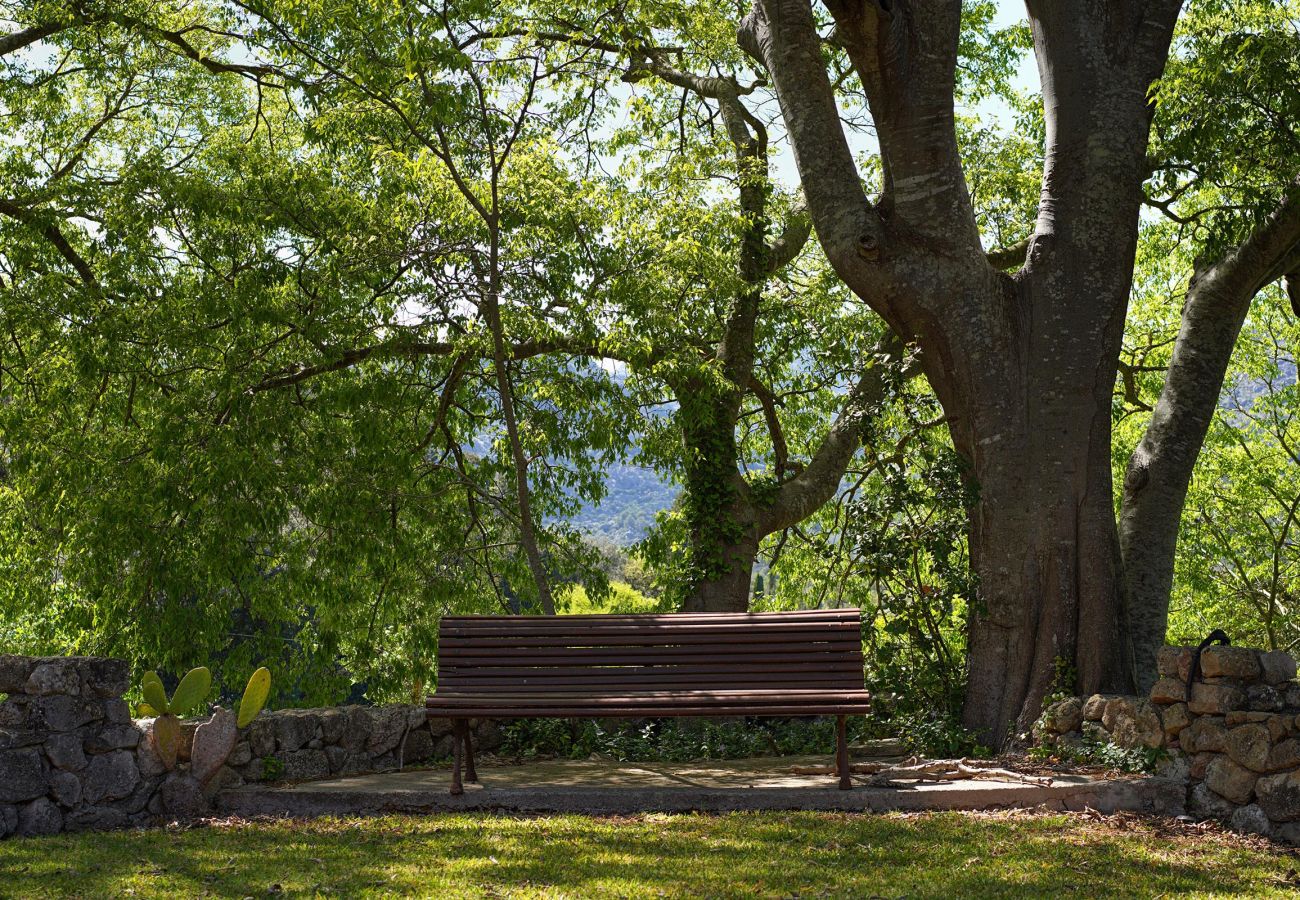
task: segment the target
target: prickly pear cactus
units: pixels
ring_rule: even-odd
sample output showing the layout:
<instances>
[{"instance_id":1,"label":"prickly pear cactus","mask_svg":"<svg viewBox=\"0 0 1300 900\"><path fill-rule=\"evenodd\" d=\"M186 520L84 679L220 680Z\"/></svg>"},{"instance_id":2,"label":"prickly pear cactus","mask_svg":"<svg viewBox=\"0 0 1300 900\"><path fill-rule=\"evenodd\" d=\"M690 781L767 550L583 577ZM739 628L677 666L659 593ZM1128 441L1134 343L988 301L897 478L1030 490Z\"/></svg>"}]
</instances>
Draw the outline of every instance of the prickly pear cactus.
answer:
<instances>
[{"instance_id":1,"label":"prickly pear cactus","mask_svg":"<svg viewBox=\"0 0 1300 900\"><path fill-rule=\"evenodd\" d=\"M156 672L145 672L142 678L141 687L146 703L159 715L169 712L169 706L164 688L160 679Z\"/></svg>"},{"instance_id":2,"label":"prickly pear cactus","mask_svg":"<svg viewBox=\"0 0 1300 900\"><path fill-rule=\"evenodd\" d=\"M271 674L267 668L261 667L253 673L248 682L240 702L237 723L238 728L247 727L263 708L268 697L271 681Z\"/></svg>"},{"instance_id":3,"label":"prickly pear cactus","mask_svg":"<svg viewBox=\"0 0 1300 900\"><path fill-rule=\"evenodd\" d=\"M180 715L185 715L194 710L207 695L211 686L211 675L207 667L198 667L190 671L183 677L171 699L168 711Z\"/></svg>"},{"instance_id":4,"label":"prickly pear cactus","mask_svg":"<svg viewBox=\"0 0 1300 900\"><path fill-rule=\"evenodd\" d=\"M181 727L179 718L175 715L170 713L164 713L154 720L151 732L155 750L166 768L171 771L175 768L181 735Z\"/></svg>"}]
</instances>

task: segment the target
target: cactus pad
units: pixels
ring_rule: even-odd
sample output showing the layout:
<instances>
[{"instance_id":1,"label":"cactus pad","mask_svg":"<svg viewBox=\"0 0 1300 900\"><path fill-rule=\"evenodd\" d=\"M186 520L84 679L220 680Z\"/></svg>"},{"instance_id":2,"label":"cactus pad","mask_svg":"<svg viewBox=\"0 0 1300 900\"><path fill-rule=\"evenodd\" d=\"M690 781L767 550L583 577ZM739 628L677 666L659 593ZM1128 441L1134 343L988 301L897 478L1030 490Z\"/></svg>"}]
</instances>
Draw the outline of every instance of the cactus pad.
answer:
<instances>
[{"instance_id":1,"label":"cactus pad","mask_svg":"<svg viewBox=\"0 0 1300 900\"><path fill-rule=\"evenodd\" d=\"M171 701L169 711L179 715L185 715L193 710L206 698L211 686L211 674L205 666L193 669L184 676L173 695Z\"/></svg>"},{"instance_id":2,"label":"cactus pad","mask_svg":"<svg viewBox=\"0 0 1300 900\"><path fill-rule=\"evenodd\" d=\"M167 713L169 709L166 694L160 679L156 672L149 671L142 676L141 688L145 701L159 715Z\"/></svg>"},{"instance_id":3,"label":"cactus pad","mask_svg":"<svg viewBox=\"0 0 1300 900\"><path fill-rule=\"evenodd\" d=\"M253 673L248 682L240 702L237 723L238 727L243 728L250 724L264 706L268 697L271 681L271 674L267 668L261 667Z\"/></svg>"},{"instance_id":4,"label":"cactus pad","mask_svg":"<svg viewBox=\"0 0 1300 900\"><path fill-rule=\"evenodd\" d=\"M155 719L152 728L152 736L155 749L166 768L171 771L176 765L178 748L180 744L181 730L180 721L175 715L168 713L162 715Z\"/></svg>"}]
</instances>

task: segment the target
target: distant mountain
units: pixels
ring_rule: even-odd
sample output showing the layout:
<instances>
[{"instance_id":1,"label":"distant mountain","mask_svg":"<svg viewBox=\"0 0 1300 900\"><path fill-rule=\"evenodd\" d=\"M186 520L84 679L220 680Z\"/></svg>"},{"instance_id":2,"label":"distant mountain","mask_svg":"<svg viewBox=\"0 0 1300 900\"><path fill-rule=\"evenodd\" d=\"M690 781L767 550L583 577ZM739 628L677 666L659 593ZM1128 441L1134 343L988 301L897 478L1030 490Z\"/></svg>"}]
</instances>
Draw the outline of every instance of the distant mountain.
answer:
<instances>
[{"instance_id":1,"label":"distant mountain","mask_svg":"<svg viewBox=\"0 0 1300 900\"><path fill-rule=\"evenodd\" d=\"M625 464L618 464L610 467L607 474L608 493L600 503L584 507L570 522L574 527L585 533L604 538L620 546L626 546L642 539L653 524L656 512L671 507L678 493L676 486L664 480L651 469Z\"/></svg>"}]
</instances>

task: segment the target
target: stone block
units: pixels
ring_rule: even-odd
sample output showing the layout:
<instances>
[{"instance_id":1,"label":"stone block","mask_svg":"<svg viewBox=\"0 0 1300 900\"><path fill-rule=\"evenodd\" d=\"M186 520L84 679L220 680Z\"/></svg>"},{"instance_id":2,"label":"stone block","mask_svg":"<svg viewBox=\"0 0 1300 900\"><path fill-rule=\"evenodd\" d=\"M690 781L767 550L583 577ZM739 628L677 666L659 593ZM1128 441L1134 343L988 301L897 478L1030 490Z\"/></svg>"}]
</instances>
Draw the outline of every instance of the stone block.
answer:
<instances>
[{"instance_id":1,"label":"stone block","mask_svg":"<svg viewBox=\"0 0 1300 900\"><path fill-rule=\"evenodd\" d=\"M1228 712L1225 716L1225 724L1230 727L1234 727L1240 725L1250 723L1262 723L1267 721L1270 717L1270 713L1245 710L1235 710Z\"/></svg>"},{"instance_id":2,"label":"stone block","mask_svg":"<svg viewBox=\"0 0 1300 900\"><path fill-rule=\"evenodd\" d=\"M28 720L33 727L40 728L55 732L68 732L103 719L103 709L99 704L86 701L78 697L63 695L53 695L33 699L29 705Z\"/></svg>"},{"instance_id":3,"label":"stone block","mask_svg":"<svg viewBox=\"0 0 1300 900\"><path fill-rule=\"evenodd\" d=\"M274 728L276 747L280 752L292 752L304 747L314 736L315 729L319 723L315 716L304 715L293 711L279 711L272 718Z\"/></svg>"},{"instance_id":4,"label":"stone block","mask_svg":"<svg viewBox=\"0 0 1300 900\"><path fill-rule=\"evenodd\" d=\"M1217 756L1207 767L1205 775L1205 784L1217 794L1237 804L1249 803L1254 795L1255 784L1259 775L1225 756Z\"/></svg>"},{"instance_id":5,"label":"stone block","mask_svg":"<svg viewBox=\"0 0 1300 900\"><path fill-rule=\"evenodd\" d=\"M88 752L94 754L104 753L121 749L134 749L141 741L141 731L133 724L114 724L104 726L91 732L84 742L84 749Z\"/></svg>"},{"instance_id":6,"label":"stone block","mask_svg":"<svg viewBox=\"0 0 1300 900\"><path fill-rule=\"evenodd\" d=\"M17 834L30 836L56 834L63 829L64 819L63 814L55 804L45 797L40 797L18 808Z\"/></svg>"},{"instance_id":7,"label":"stone block","mask_svg":"<svg viewBox=\"0 0 1300 900\"><path fill-rule=\"evenodd\" d=\"M411 730L407 735L402 750L402 762L404 766L426 761L431 757L433 749L433 740L427 729Z\"/></svg>"},{"instance_id":8,"label":"stone block","mask_svg":"<svg viewBox=\"0 0 1300 900\"><path fill-rule=\"evenodd\" d=\"M103 657L76 657L76 662L86 693L103 698L120 698L130 687L130 671L126 660Z\"/></svg>"},{"instance_id":9,"label":"stone block","mask_svg":"<svg viewBox=\"0 0 1300 900\"><path fill-rule=\"evenodd\" d=\"M378 772L394 771L399 768L397 756L395 752L388 752L371 758L370 765L372 770Z\"/></svg>"},{"instance_id":10,"label":"stone block","mask_svg":"<svg viewBox=\"0 0 1300 900\"><path fill-rule=\"evenodd\" d=\"M45 730L35 730L24 728L18 729L0 729L0 750L7 750L41 745L49 739L49 732Z\"/></svg>"},{"instance_id":11,"label":"stone block","mask_svg":"<svg viewBox=\"0 0 1300 900\"><path fill-rule=\"evenodd\" d=\"M1293 738L1287 738L1277 743L1270 751L1267 764L1267 771L1276 772L1300 767L1300 740Z\"/></svg>"},{"instance_id":12,"label":"stone block","mask_svg":"<svg viewBox=\"0 0 1300 900\"><path fill-rule=\"evenodd\" d=\"M1191 753L1210 752L1221 752L1225 749L1226 731L1223 718L1216 716L1199 716L1179 735L1182 748Z\"/></svg>"},{"instance_id":13,"label":"stone block","mask_svg":"<svg viewBox=\"0 0 1300 900\"><path fill-rule=\"evenodd\" d=\"M1199 715L1222 715L1232 710L1241 708L1246 700L1245 690L1235 685L1227 684L1213 684L1198 682L1193 685L1191 700L1188 705L1190 712Z\"/></svg>"},{"instance_id":14,"label":"stone block","mask_svg":"<svg viewBox=\"0 0 1300 900\"><path fill-rule=\"evenodd\" d=\"M1195 648L1186 646L1162 646L1157 653L1157 666L1158 672L1161 676L1173 678L1185 683L1189 673L1191 662Z\"/></svg>"},{"instance_id":15,"label":"stone block","mask_svg":"<svg viewBox=\"0 0 1300 900\"><path fill-rule=\"evenodd\" d=\"M236 770L228 766L223 766L204 784L202 789L205 798L211 803L216 796L223 791L244 785L244 779Z\"/></svg>"},{"instance_id":16,"label":"stone block","mask_svg":"<svg viewBox=\"0 0 1300 900\"><path fill-rule=\"evenodd\" d=\"M1269 730L1271 739L1276 743L1281 741L1294 733L1294 724L1291 716L1277 714L1269 715L1266 721L1266 725Z\"/></svg>"},{"instance_id":17,"label":"stone block","mask_svg":"<svg viewBox=\"0 0 1300 900\"><path fill-rule=\"evenodd\" d=\"M283 765L281 779L289 781L296 781L317 779L327 777L330 773L329 762L324 750L299 750L290 752L281 751L276 753L275 758L279 759Z\"/></svg>"},{"instance_id":18,"label":"stone block","mask_svg":"<svg viewBox=\"0 0 1300 900\"><path fill-rule=\"evenodd\" d=\"M1151 700L1159 704L1167 704L1184 702L1186 698L1186 687L1185 683L1172 678L1165 677L1160 679L1153 685L1149 695Z\"/></svg>"},{"instance_id":19,"label":"stone block","mask_svg":"<svg viewBox=\"0 0 1300 900\"><path fill-rule=\"evenodd\" d=\"M396 749L407 728L407 720L406 709L401 706L372 707L371 714L372 728L370 736L366 743L366 749L373 757Z\"/></svg>"},{"instance_id":20,"label":"stone block","mask_svg":"<svg viewBox=\"0 0 1300 900\"><path fill-rule=\"evenodd\" d=\"M83 775L84 796L88 803L95 804L128 796L135 787L139 779L139 770L136 764L136 754L125 750L116 750L92 758Z\"/></svg>"},{"instance_id":21,"label":"stone block","mask_svg":"<svg viewBox=\"0 0 1300 900\"><path fill-rule=\"evenodd\" d=\"M130 724L132 720L131 712L128 702L119 698L102 700L101 704L104 714L105 721L114 724Z\"/></svg>"},{"instance_id":22,"label":"stone block","mask_svg":"<svg viewBox=\"0 0 1300 900\"><path fill-rule=\"evenodd\" d=\"M64 819L65 831L104 831L121 829L130 826L130 820L128 814L121 810L106 806L91 806L69 813Z\"/></svg>"},{"instance_id":23,"label":"stone block","mask_svg":"<svg viewBox=\"0 0 1300 900\"><path fill-rule=\"evenodd\" d=\"M1259 805L1255 804L1251 804L1235 809L1229 818L1229 826L1238 833L1266 836L1271 832L1271 823Z\"/></svg>"},{"instance_id":24,"label":"stone block","mask_svg":"<svg viewBox=\"0 0 1300 900\"><path fill-rule=\"evenodd\" d=\"M1290 822L1300 820L1300 770L1262 777L1257 781L1255 788L1258 804L1268 818L1274 822Z\"/></svg>"},{"instance_id":25,"label":"stone block","mask_svg":"<svg viewBox=\"0 0 1300 900\"><path fill-rule=\"evenodd\" d=\"M1211 752L1199 752L1191 755L1190 759L1189 776L1194 779L1200 780L1204 778L1208 765L1218 754Z\"/></svg>"},{"instance_id":26,"label":"stone block","mask_svg":"<svg viewBox=\"0 0 1300 900\"><path fill-rule=\"evenodd\" d=\"M1297 674L1297 667L1296 660L1288 652L1277 650L1260 653L1261 677L1268 685L1281 685L1294 680Z\"/></svg>"},{"instance_id":27,"label":"stone block","mask_svg":"<svg viewBox=\"0 0 1300 900\"><path fill-rule=\"evenodd\" d=\"M81 682L75 664L66 664L55 661L42 661L32 669L22 692L32 696L43 696L63 694L78 696L81 692Z\"/></svg>"},{"instance_id":28,"label":"stone block","mask_svg":"<svg viewBox=\"0 0 1300 900\"><path fill-rule=\"evenodd\" d=\"M322 740L325 745L334 745L339 743L348 724L348 717L343 710L335 708L323 710L320 717Z\"/></svg>"},{"instance_id":29,"label":"stone block","mask_svg":"<svg viewBox=\"0 0 1300 900\"><path fill-rule=\"evenodd\" d=\"M1228 731L1225 743L1225 750L1229 757L1239 764L1255 772L1260 773L1268 771L1268 763L1271 746L1271 742L1267 726L1260 723L1251 723L1236 727Z\"/></svg>"},{"instance_id":30,"label":"stone block","mask_svg":"<svg viewBox=\"0 0 1300 900\"><path fill-rule=\"evenodd\" d=\"M1204 649L1200 658L1201 673L1205 676L1211 678L1225 677L1252 681L1260 678L1260 663L1257 652L1251 648L1228 646L1211 646Z\"/></svg>"},{"instance_id":31,"label":"stone block","mask_svg":"<svg viewBox=\"0 0 1300 900\"><path fill-rule=\"evenodd\" d=\"M1251 711L1266 712L1279 712L1285 708L1286 704L1285 693L1274 686L1263 684L1252 684L1245 689L1247 706Z\"/></svg>"},{"instance_id":32,"label":"stone block","mask_svg":"<svg viewBox=\"0 0 1300 900\"><path fill-rule=\"evenodd\" d=\"M142 778L136 786L128 796L112 803L113 807L121 810L129 815L138 813L145 809L157 791L161 781L159 778Z\"/></svg>"},{"instance_id":33,"label":"stone block","mask_svg":"<svg viewBox=\"0 0 1300 900\"><path fill-rule=\"evenodd\" d=\"M136 763L141 775L146 777L159 776L166 772L166 766L157 751L152 740L141 740L136 747Z\"/></svg>"},{"instance_id":34,"label":"stone block","mask_svg":"<svg viewBox=\"0 0 1300 900\"><path fill-rule=\"evenodd\" d=\"M251 747L248 741L239 741L236 745L229 758L227 764L235 767L239 767L247 764L252 758L252 752Z\"/></svg>"},{"instance_id":35,"label":"stone block","mask_svg":"<svg viewBox=\"0 0 1300 900\"><path fill-rule=\"evenodd\" d=\"M49 795L65 808L71 809L79 803L83 794L81 781L74 773L61 770L57 770L49 774Z\"/></svg>"},{"instance_id":36,"label":"stone block","mask_svg":"<svg viewBox=\"0 0 1300 900\"><path fill-rule=\"evenodd\" d=\"M372 731L372 722L367 708L354 705L343 708L346 716L346 724L337 744L350 750L359 750L367 745Z\"/></svg>"},{"instance_id":37,"label":"stone block","mask_svg":"<svg viewBox=\"0 0 1300 900\"><path fill-rule=\"evenodd\" d=\"M1170 739L1177 738L1184 729L1192 722L1186 703L1179 702L1164 707L1161 711L1161 720L1166 737Z\"/></svg>"},{"instance_id":38,"label":"stone block","mask_svg":"<svg viewBox=\"0 0 1300 900\"><path fill-rule=\"evenodd\" d=\"M208 800L204 797L199 782L186 774L174 773L164 780L159 790L163 807L167 815L182 820L196 818L206 813L209 809Z\"/></svg>"},{"instance_id":39,"label":"stone block","mask_svg":"<svg viewBox=\"0 0 1300 900\"><path fill-rule=\"evenodd\" d=\"M1294 711L1300 708L1300 683L1293 682L1285 685L1277 686L1283 692L1285 707L1287 711Z\"/></svg>"},{"instance_id":40,"label":"stone block","mask_svg":"<svg viewBox=\"0 0 1300 900\"><path fill-rule=\"evenodd\" d=\"M452 734L452 724L450 719L442 718L433 718L428 720L428 725L431 735L436 739ZM1101 716L1100 709L1094 719L1100 720ZM1085 714L1085 719L1089 718L1086 716L1087 705L1086 702L1084 706ZM1104 709L1104 702L1101 707Z\"/></svg>"},{"instance_id":41,"label":"stone block","mask_svg":"<svg viewBox=\"0 0 1300 900\"><path fill-rule=\"evenodd\" d=\"M48 778L40 751L32 747L0 751L0 773L4 773L4 777L0 778L0 803L14 804L29 801L46 794L48 787Z\"/></svg>"},{"instance_id":42,"label":"stone block","mask_svg":"<svg viewBox=\"0 0 1300 900\"><path fill-rule=\"evenodd\" d=\"M13 694L19 694L24 692L32 671L39 664L40 660L30 657L7 654L0 654L0 693Z\"/></svg>"},{"instance_id":43,"label":"stone block","mask_svg":"<svg viewBox=\"0 0 1300 900\"><path fill-rule=\"evenodd\" d=\"M16 806L9 804L0 805L0 838L6 837L16 831L18 823L18 811Z\"/></svg>"},{"instance_id":44,"label":"stone block","mask_svg":"<svg viewBox=\"0 0 1300 900\"><path fill-rule=\"evenodd\" d=\"M85 767L87 760L83 750L83 739L79 732L52 734L46 741L44 745L45 754L53 766L59 769L71 771L78 771Z\"/></svg>"},{"instance_id":45,"label":"stone block","mask_svg":"<svg viewBox=\"0 0 1300 900\"><path fill-rule=\"evenodd\" d=\"M27 705L21 700L26 700L25 696L21 698L13 697L0 703L0 728L19 728L25 726L27 719Z\"/></svg>"},{"instance_id":46,"label":"stone block","mask_svg":"<svg viewBox=\"0 0 1300 900\"><path fill-rule=\"evenodd\" d=\"M1227 819L1236 808L1235 804L1220 796L1210 789L1203 783L1197 783L1189 793L1188 806L1188 813L1198 819Z\"/></svg>"},{"instance_id":47,"label":"stone block","mask_svg":"<svg viewBox=\"0 0 1300 900\"><path fill-rule=\"evenodd\" d=\"M1118 746L1130 749L1140 747L1155 748L1164 745L1164 731L1158 708L1150 700L1140 700L1124 705L1114 717L1110 726L1112 741ZM1107 714L1109 717L1111 706L1107 707Z\"/></svg>"},{"instance_id":48,"label":"stone block","mask_svg":"<svg viewBox=\"0 0 1300 900\"><path fill-rule=\"evenodd\" d=\"M272 755L276 748L276 726L275 719L263 712L247 728L247 737L253 757L258 758Z\"/></svg>"},{"instance_id":49,"label":"stone block","mask_svg":"<svg viewBox=\"0 0 1300 900\"><path fill-rule=\"evenodd\" d=\"M1080 699L1071 697L1055 702L1044 709L1039 719L1040 726L1050 735L1057 735L1072 732L1078 729L1082 721L1082 710L1083 704Z\"/></svg>"}]
</instances>

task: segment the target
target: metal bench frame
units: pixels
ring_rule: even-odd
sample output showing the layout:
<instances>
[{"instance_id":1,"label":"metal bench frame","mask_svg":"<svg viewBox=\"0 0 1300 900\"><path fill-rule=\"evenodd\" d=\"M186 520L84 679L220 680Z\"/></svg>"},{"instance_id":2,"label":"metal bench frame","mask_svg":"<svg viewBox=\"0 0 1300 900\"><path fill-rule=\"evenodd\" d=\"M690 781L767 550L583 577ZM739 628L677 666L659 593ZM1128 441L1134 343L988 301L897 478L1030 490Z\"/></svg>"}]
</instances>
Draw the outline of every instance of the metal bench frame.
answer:
<instances>
[{"instance_id":1,"label":"metal bench frame","mask_svg":"<svg viewBox=\"0 0 1300 900\"><path fill-rule=\"evenodd\" d=\"M856 609L753 614L740 613L652 615L520 616L447 616L439 627L439 679L435 693L425 701L429 718L451 718L454 750L451 794L463 794L462 765L465 780L477 782L469 723L471 718L652 718L676 716L837 716L836 769L841 790L852 788L846 740L846 716L871 712L871 699L862 682L861 615Z\"/></svg>"}]
</instances>

